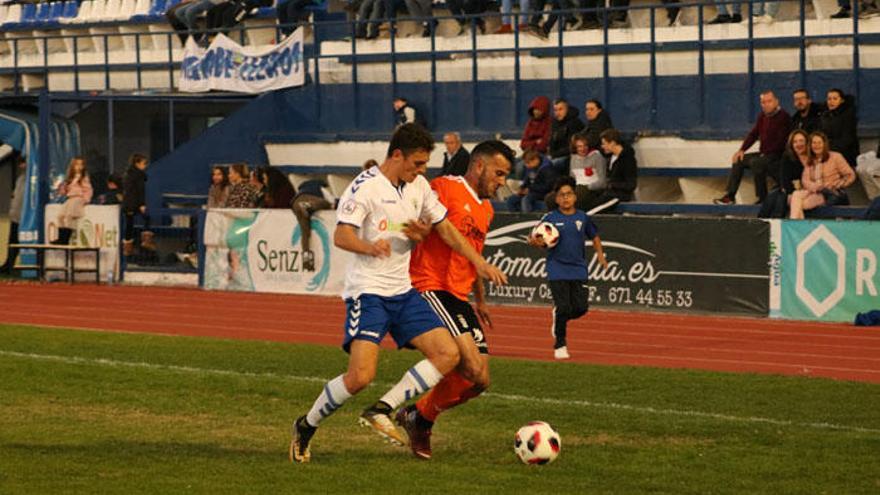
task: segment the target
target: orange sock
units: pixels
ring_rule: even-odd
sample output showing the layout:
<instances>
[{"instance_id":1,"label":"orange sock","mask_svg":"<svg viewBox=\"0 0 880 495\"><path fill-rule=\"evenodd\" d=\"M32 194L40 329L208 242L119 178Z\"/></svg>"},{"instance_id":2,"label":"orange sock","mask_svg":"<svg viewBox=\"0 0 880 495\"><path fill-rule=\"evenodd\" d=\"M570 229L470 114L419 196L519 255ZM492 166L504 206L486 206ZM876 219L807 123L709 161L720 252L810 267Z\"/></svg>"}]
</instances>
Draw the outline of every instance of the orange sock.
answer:
<instances>
[{"instance_id":1,"label":"orange sock","mask_svg":"<svg viewBox=\"0 0 880 495\"><path fill-rule=\"evenodd\" d=\"M474 383L466 379L455 370L444 377L432 390L417 401L416 406L422 417L431 422L436 421L437 416L443 411L451 408L463 403L480 394L482 392L474 389Z\"/></svg>"}]
</instances>

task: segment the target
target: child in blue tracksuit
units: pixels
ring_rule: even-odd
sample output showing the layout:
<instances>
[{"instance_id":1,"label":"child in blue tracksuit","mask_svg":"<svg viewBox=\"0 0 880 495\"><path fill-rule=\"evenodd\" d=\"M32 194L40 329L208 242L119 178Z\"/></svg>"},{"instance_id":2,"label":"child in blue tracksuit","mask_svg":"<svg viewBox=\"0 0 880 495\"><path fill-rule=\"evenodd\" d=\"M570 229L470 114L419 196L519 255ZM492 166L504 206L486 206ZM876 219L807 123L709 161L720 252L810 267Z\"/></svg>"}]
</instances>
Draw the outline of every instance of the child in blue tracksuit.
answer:
<instances>
[{"instance_id":1,"label":"child in blue tracksuit","mask_svg":"<svg viewBox=\"0 0 880 495\"><path fill-rule=\"evenodd\" d=\"M524 178L519 191L507 199L508 209L512 211L519 211L527 213L543 207L545 196L551 192L560 173L550 159L533 150L528 150L523 155L523 161L525 165Z\"/></svg>"},{"instance_id":2,"label":"child in blue tracksuit","mask_svg":"<svg viewBox=\"0 0 880 495\"><path fill-rule=\"evenodd\" d=\"M552 223L559 232L558 244L548 249L546 267L551 294L554 302L553 315L554 355L556 359L569 359L566 340L567 322L584 316L588 309L588 295L587 286L588 270L585 247L587 238L591 240L599 262L606 270L608 266L598 233L598 229L587 214L575 208L575 181L571 176L559 178L554 187L558 208L544 215L540 222ZM538 247L546 247L543 239L533 234L529 238L529 244Z\"/></svg>"}]
</instances>

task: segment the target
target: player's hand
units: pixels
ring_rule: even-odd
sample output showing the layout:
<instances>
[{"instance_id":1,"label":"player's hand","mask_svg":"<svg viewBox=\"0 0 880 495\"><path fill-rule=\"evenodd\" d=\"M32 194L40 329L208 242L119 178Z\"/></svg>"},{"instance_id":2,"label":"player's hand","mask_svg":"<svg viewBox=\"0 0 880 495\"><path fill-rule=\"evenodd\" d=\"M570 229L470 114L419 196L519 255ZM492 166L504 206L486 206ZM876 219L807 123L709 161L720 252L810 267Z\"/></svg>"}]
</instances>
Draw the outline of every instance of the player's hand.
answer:
<instances>
[{"instance_id":1,"label":"player's hand","mask_svg":"<svg viewBox=\"0 0 880 495\"><path fill-rule=\"evenodd\" d=\"M429 223L425 222L420 219L413 220L406 223L402 231L412 242L420 242L427 238L433 228Z\"/></svg>"},{"instance_id":2,"label":"player's hand","mask_svg":"<svg viewBox=\"0 0 880 495\"><path fill-rule=\"evenodd\" d=\"M609 265L605 257L604 253L600 253L598 256L598 260L604 270L608 270Z\"/></svg>"},{"instance_id":3,"label":"player's hand","mask_svg":"<svg viewBox=\"0 0 880 495\"><path fill-rule=\"evenodd\" d=\"M528 238L528 244L535 247L543 248L547 247L543 237L530 234Z\"/></svg>"},{"instance_id":4,"label":"player's hand","mask_svg":"<svg viewBox=\"0 0 880 495\"><path fill-rule=\"evenodd\" d=\"M488 309L488 307L484 302L480 302L475 304L476 313L481 325L484 329L488 329L492 330L493 326Z\"/></svg>"},{"instance_id":5,"label":"player's hand","mask_svg":"<svg viewBox=\"0 0 880 495\"><path fill-rule=\"evenodd\" d=\"M496 285L503 285L507 284L507 276L497 267L484 260L481 264L476 267L479 276L490 281Z\"/></svg>"},{"instance_id":6,"label":"player's hand","mask_svg":"<svg viewBox=\"0 0 880 495\"><path fill-rule=\"evenodd\" d=\"M386 257L390 256L391 252L391 247L389 242L385 239L379 239L371 245L371 250L367 253L371 256L376 257Z\"/></svg>"}]
</instances>

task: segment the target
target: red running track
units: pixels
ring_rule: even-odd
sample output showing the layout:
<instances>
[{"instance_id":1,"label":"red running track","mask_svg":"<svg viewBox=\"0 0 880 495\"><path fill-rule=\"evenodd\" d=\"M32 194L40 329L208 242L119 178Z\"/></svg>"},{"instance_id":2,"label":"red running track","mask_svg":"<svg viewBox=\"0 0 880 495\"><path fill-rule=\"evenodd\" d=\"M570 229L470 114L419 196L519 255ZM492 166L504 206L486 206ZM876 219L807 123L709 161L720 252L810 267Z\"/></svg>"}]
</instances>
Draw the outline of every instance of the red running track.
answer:
<instances>
[{"instance_id":1,"label":"red running track","mask_svg":"<svg viewBox=\"0 0 880 495\"><path fill-rule=\"evenodd\" d=\"M598 364L645 366L828 377L838 379L880 383L880 328L855 327L851 325L785 321L751 318L596 310L569 325L569 348L573 361ZM180 288L19 283L0 283L0 322L100 330L338 345L341 340L344 311L343 301L335 297L219 292ZM498 306L493 308L494 330L487 333L493 355L544 360L552 360L550 308Z\"/></svg>"}]
</instances>

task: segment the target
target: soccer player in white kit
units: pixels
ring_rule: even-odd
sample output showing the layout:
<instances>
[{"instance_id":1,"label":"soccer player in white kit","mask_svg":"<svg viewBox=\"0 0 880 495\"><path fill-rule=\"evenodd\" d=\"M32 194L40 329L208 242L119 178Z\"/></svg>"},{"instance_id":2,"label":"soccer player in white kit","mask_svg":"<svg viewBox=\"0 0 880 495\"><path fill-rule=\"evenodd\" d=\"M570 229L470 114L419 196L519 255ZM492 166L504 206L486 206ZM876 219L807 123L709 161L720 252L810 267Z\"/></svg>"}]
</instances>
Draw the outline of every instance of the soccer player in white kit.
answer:
<instances>
[{"instance_id":1,"label":"soccer player in white kit","mask_svg":"<svg viewBox=\"0 0 880 495\"><path fill-rule=\"evenodd\" d=\"M430 219L436 231L446 243L473 263L479 276L498 284L506 283L506 276L482 257L446 218L446 209L438 200L427 180L417 172L426 165L434 145L431 135L418 124L405 124L397 129L392 137L384 163L361 173L349 186L339 202L334 242L337 247L355 253L355 259L347 271L343 295L347 310L343 348L350 356L347 371L328 382L308 413L295 420L289 454L291 462L308 462L310 458L310 441L321 421L369 384L375 376L381 339L389 332L399 347L413 346L426 357L406 372L401 380L382 397L379 402L362 413L359 421L396 444L404 445L405 440L390 419L391 412L405 402L430 389L458 365L459 352L455 342L436 314L411 285L409 270L412 243L407 236L408 225L421 219Z\"/></svg>"}]
</instances>

